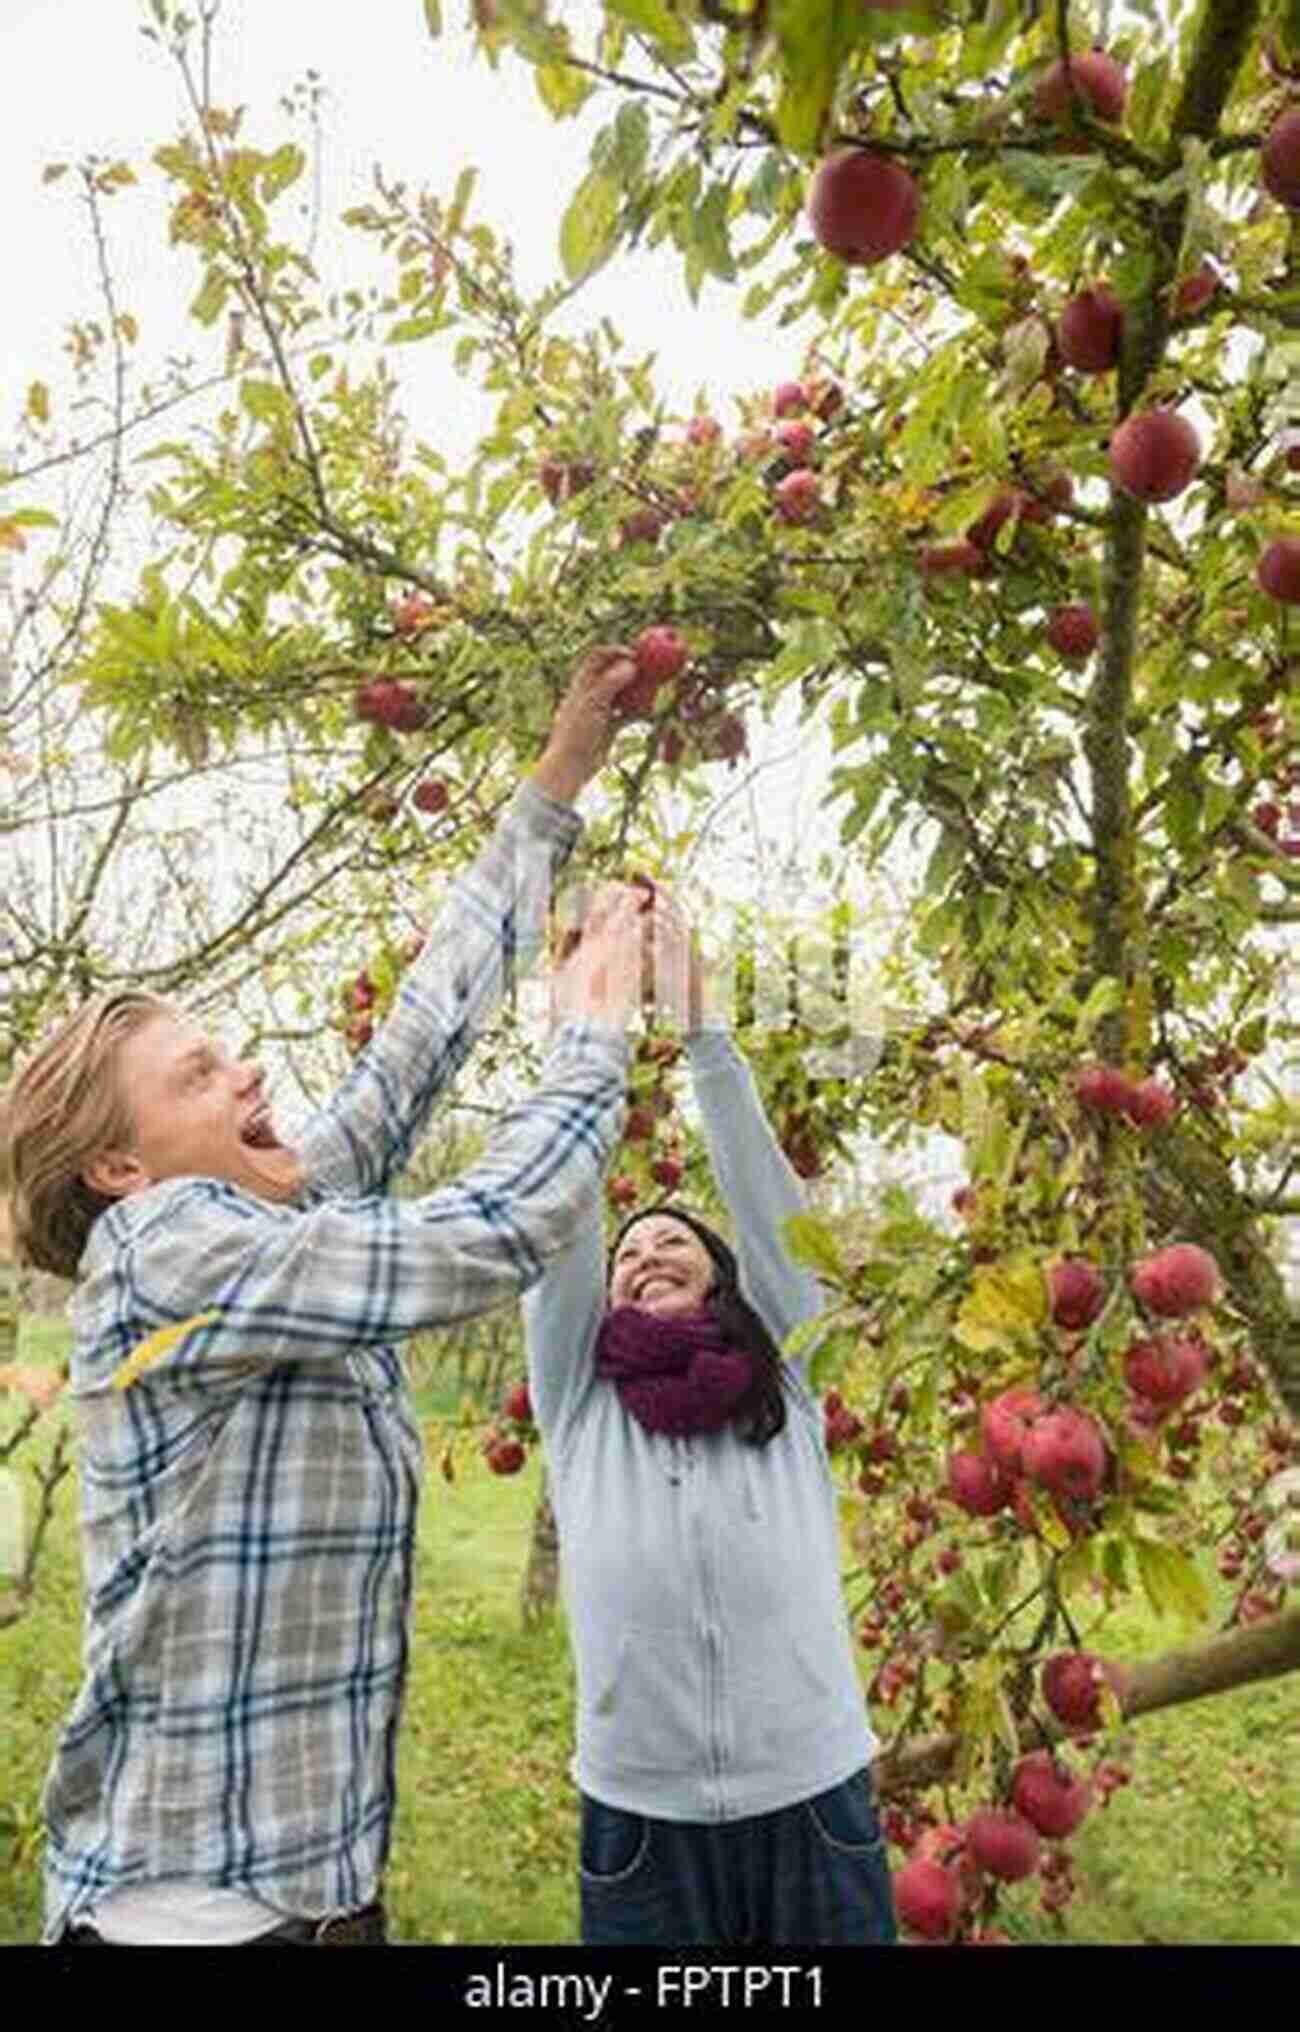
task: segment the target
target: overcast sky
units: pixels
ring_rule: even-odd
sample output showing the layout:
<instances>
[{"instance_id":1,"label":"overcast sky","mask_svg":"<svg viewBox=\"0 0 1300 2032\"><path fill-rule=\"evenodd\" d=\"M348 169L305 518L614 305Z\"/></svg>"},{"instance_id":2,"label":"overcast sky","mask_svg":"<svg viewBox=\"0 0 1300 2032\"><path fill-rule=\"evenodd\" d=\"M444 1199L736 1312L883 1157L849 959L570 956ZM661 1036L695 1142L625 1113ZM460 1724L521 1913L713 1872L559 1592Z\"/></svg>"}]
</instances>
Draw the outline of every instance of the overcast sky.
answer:
<instances>
[{"instance_id":1,"label":"overcast sky","mask_svg":"<svg viewBox=\"0 0 1300 2032\"><path fill-rule=\"evenodd\" d=\"M470 0L446 0L447 30L437 44L428 35L421 0L222 0L213 93L221 106L248 105L244 134L255 146L288 137L277 101L313 66L324 82L324 217L370 195L371 167L448 195L461 168L472 163L481 172L474 212L515 243L519 281L533 290L558 273L557 233L564 202L584 171L591 136L617 112L617 100L594 98L575 120L556 124L541 105L529 69L506 57L495 72L474 52L466 24ZM89 249L75 232L69 183L42 187L40 172L49 160L78 160L91 150L136 162L177 132L185 113L181 85L167 56L139 33L148 16L142 0L0 0L0 170L5 200L0 218L7 300L3 357L5 412L36 372L49 373L69 316L90 308L93 280ZM708 283L697 308L688 303L674 254L663 251L607 268L580 298L577 316L584 325L607 313L637 349L660 351L665 391L686 410L702 384L720 404L729 390L788 379L798 368L802 341L791 333L747 325L740 317L741 290ZM123 295L150 340L175 312L198 275L193 257L168 256L156 230L158 214L144 192L129 192L108 207ZM428 417L411 404L411 421L453 451L455 398L464 388L426 347L405 382L428 390ZM342 228L318 250L325 270L357 236Z\"/></svg>"}]
</instances>

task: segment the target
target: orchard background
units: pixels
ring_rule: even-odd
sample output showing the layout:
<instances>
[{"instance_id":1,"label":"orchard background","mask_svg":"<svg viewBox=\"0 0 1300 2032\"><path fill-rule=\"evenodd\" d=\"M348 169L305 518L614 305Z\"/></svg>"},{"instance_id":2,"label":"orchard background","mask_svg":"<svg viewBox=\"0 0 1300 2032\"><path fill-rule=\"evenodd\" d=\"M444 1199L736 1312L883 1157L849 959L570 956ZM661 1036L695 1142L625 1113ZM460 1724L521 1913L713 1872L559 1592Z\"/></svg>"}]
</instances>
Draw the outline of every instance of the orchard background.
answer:
<instances>
[{"instance_id":1,"label":"orchard background","mask_svg":"<svg viewBox=\"0 0 1300 2032\"><path fill-rule=\"evenodd\" d=\"M491 828L585 643L662 632L586 837L582 873L662 876L714 937L741 1038L812 1207L791 1242L826 1280L829 1310L805 1344L843 1486L850 1575L905 1917L922 1938L1023 1937L1023 1913L1069 1928L1070 1852L1143 1752L1137 1716L1265 1679L1284 1688L1294 1735L1300 1314L1293 1268L1300 1198L1295 929L1300 920L1300 381L1300 18L1259 0L1101 6L974 0L913 7L783 0L748 8L642 0L569 8L480 0L468 22L411 1L436 94L451 43L536 96L573 184L551 187L550 274L535 288L461 162L423 186L380 169L327 218L319 172L330 101L317 74L276 103L222 94L222 7L151 4L138 17L182 102L177 132L34 167L88 251L94 283L54 367L33 357L12 410L0 505L4 608L2 1072L83 992L133 980L224 1012L307 1101L365 1044L438 891ZM768 341L776 372L668 395L640 334L587 307L624 263ZM8 1452L27 1511L0 1642L20 1642L73 1456L43 1363L25 1358L11 1275ZM712 1203L672 1036L649 1031L638 1048L628 1137L610 1175L611 1214L667 1188ZM520 1360L500 1321L459 1341L463 1390L438 1400L433 1451L454 1491L513 1425L499 1401ZM495 1032L419 1184L454 1169L537 1061L526 997ZM409 423L410 392L431 359L454 366L479 432L464 448ZM154 333L120 279L154 219L147 267L174 279L175 305ZM781 838L781 761L794 747L800 801ZM1143 1608L1143 1650L1115 1642ZM946 1157L958 1192L923 1183Z\"/></svg>"}]
</instances>

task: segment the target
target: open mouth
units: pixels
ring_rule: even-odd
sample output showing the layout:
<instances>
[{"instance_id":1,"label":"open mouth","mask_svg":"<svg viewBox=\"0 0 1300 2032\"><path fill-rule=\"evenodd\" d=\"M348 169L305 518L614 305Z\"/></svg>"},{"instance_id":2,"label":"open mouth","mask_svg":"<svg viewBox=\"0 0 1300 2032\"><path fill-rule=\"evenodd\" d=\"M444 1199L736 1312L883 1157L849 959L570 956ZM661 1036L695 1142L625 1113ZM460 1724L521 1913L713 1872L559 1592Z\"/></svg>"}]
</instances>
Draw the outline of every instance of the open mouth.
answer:
<instances>
[{"instance_id":1,"label":"open mouth","mask_svg":"<svg viewBox=\"0 0 1300 2032\"><path fill-rule=\"evenodd\" d=\"M240 1139L246 1146L258 1149L272 1149L281 1147L272 1125L269 1106L262 1105L247 1119L240 1132Z\"/></svg>"}]
</instances>

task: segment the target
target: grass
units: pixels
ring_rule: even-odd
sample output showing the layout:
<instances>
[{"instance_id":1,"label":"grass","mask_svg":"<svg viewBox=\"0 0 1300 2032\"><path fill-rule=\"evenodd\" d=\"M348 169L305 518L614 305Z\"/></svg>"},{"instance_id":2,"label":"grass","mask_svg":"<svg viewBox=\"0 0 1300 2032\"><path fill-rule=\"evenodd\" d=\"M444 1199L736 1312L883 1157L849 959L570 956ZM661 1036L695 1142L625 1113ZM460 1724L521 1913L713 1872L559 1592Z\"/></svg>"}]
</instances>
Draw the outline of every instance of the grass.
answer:
<instances>
[{"instance_id":1,"label":"grass","mask_svg":"<svg viewBox=\"0 0 1300 2032\"><path fill-rule=\"evenodd\" d=\"M470 1461L448 1486L431 1458L418 1546L411 1675L399 1763L400 1798L387 1891L396 1938L434 1944L565 1942L576 1938L576 1796L568 1771L572 1740L571 1669L562 1617L523 1631L517 1600L540 1475L536 1457L517 1478L494 1478ZM1067 1939L1110 1944L1296 1944L1300 1939L1300 1699L1292 1677L1166 1711L1133 1726L1133 1782L1092 1815L1071 1842L1079 1891L1066 1912ZM55 1738L78 1683L80 1599L73 1486L62 1487L35 1603L23 1621L0 1634L0 1741L6 1745L6 1781L0 1803L0 1943L30 1941L38 1936L40 1901L40 1789ZM1186 1633L1134 1603L1118 1616L1107 1647L1134 1657L1186 1641ZM1028 1941L1057 1938L1030 1886L1018 1886L1004 1900L1006 1930ZM22 1359L57 1361L67 1340L62 1322L23 1322ZM420 1398L425 1417L446 1416L454 1407L429 1389Z\"/></svg>"}]
</instances>

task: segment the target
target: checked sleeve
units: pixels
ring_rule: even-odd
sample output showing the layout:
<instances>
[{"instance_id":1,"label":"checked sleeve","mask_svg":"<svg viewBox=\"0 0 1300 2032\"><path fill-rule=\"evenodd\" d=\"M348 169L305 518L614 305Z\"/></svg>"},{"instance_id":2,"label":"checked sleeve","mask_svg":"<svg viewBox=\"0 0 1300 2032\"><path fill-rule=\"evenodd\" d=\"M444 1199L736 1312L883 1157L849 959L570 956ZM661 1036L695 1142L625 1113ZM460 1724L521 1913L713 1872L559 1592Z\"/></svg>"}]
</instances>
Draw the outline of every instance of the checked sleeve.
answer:
<instances>
[{"instance_id":1,"label":"checked sleeve","mask_svg":"<svg viewBox=\"0 0 1300 2032\"><path fill-rule=\"evenodd\" d=\"M457 1072L502 1001L538 955L556 879L582 830L578 815L528 782L514 795L488 847L450 889L418 957L404 977L391 1012L332 1097L294 1140L304 1160L310 1190L366 1196L383 1191L408 1162L437 1098Z\"/></svg>"},{"instance_id":2,"label":"checked sleeve","mask_svg":"<svg viewBox=\"0 0 1300 2032\"><path fill-rule=\"evenodd\" d=\"M593 1023L569 1022L558 1030L536 1091L506 1114L486 1154L457 1181L417 1200L378 1196L328 1200L307 1210L264 1202L223 1181L194 1178L167 1181L110 1209L93 1230L79 1312L94 1353L95 1378L83 1374L83 1386L104 1386L143 1334L153 1335L168 1324L213 1315L158 1354L149 1379L183 1374L193 1386L213 1372L286 1361L331 1360L483 1313L518 1296L539 1277L546 1262L569 1246L596 1199L600 1177L622 1125L628 1048L623 1034Z\"/></svg>"}]
</instances>

